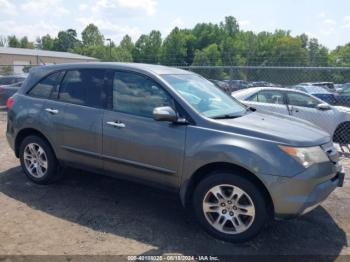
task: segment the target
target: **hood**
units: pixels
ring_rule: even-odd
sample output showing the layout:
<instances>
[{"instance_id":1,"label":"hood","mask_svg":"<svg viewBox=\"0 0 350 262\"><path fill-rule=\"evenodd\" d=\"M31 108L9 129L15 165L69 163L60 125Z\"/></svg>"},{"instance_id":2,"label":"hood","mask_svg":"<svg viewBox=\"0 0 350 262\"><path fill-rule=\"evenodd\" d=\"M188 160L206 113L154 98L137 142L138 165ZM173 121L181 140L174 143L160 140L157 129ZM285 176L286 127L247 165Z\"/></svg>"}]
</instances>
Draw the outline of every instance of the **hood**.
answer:
<instances>
[{"instance_id":1,"label":"hood","mask_svg":"<svg viewBox=\"0 0 350 262\"><path fill-rule=\"evenodd\" d=\"M309 122L291 117L273 113L256 112L256 111L234 119L230 119L214 120L221 123L225 130L226 131L273 141L279 143L294 146L314 146L324 144L330 141L330 135Z\"/></svg>"}]
</instances>

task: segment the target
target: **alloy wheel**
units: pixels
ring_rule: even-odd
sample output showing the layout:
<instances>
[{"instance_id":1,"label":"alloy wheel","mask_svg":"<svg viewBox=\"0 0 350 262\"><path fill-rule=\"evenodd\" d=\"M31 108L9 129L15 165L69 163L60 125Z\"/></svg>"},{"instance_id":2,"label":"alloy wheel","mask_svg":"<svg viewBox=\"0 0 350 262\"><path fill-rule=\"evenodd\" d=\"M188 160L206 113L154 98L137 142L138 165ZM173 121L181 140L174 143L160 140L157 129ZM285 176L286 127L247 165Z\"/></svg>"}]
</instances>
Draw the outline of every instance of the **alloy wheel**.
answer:
<instances>
[{"instance_id":1,"label":"alloy wheel","mask_svg":"<svg viewBox=\"0 0 350 262\"><path fill-rule=\"evenodd\" d=\"M23 157L26 169L30 175L36 178L40 178L44 177L47 172L48 168L48 162L46 154L43 148L39 145L35 143L30 143L25 147Z\"/></svg>"},{"instance_id":2,"label":"alloy wheel","mask_svg":"<svg viewBox=\"0 0 350 262\"><path fill-rule=\"evenodd\" d=\"M204 215L209 224L217 230L226 234L239 234L244 232L250 228L255 218L255 206L250 196L243 190L237 186L226 184L222 184L213 187L207 192L203 200L202 206Z\"/></svg>"}]
</instances>

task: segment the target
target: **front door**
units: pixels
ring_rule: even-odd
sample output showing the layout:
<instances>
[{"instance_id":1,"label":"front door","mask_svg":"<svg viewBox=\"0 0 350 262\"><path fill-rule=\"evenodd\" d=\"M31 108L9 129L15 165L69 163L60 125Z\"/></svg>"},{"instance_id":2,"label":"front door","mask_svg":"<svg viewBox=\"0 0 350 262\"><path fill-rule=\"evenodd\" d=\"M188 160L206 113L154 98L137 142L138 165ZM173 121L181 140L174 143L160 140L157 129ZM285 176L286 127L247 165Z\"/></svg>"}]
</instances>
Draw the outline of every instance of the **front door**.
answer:
<instances>
[{"instance_id":1,"label":"front door","mask_svg":"<svg viewBox=\"0 0 350 262\"><path fill-rule=\"evenodd\" d=\"M308 121L319 127L331 135L333 135L334 130L337 125L337 119L333 110L332 109L328 110L318 110L317 105L323 102L307 94L300 93L294 92L287 92L287 99L291 114L294 116Z\"/></svg>"},{"instance_id":2,"label":"front door","mask_svg":"<svg viewBox=\"0 0 350 262\"><path fill-rule=\"evenodd\" d=\"M182 166L185 144L186 126L167 122L158 122L153 119L153 108L163 106L170 106L175 109L174 101L160 85L146 76L131 72L118 72L114 73L113 79L112 96L112 104L110 110L106 110L103 119L103 149L104 169L109 172L126 175L129 177L147 181L151 181L174 187L179 183L179 174Z\"/></svg>"}]
</instances>

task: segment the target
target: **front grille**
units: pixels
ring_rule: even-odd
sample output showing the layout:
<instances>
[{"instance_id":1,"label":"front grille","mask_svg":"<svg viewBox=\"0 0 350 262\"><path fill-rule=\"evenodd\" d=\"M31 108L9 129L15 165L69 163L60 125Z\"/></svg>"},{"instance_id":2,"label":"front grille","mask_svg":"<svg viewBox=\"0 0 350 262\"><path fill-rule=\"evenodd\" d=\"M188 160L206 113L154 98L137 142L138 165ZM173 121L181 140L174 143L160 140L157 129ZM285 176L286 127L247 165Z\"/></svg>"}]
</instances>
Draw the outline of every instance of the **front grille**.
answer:
<instances>
[{"instance_id":1,"label":"front grille","mask_svg":"<svg viewBox=\"0 0 350 262\"><path fill-rule=\"evenodd\" d=\"M339 154L332 141L329 142L321 146L322 148L326 153L331 161L335 163L339 161Z\"/></svg>"}]
</instances>

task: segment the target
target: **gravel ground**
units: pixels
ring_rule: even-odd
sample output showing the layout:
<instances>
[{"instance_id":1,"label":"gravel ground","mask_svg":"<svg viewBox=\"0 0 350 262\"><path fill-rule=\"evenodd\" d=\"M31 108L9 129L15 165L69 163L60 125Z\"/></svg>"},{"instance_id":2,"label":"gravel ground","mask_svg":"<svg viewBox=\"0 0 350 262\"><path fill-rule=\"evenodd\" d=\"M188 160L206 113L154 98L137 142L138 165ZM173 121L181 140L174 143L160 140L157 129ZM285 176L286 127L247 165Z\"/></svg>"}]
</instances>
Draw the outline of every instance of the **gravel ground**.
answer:
<instances>
[{"instance_id":1,"label":"gravel ground","mask_svg":"<svg viewBox=\"0 0 350 262\"><path fill-rule=\"evenodd\" d=\"M339 188L319 207L309 214L294 220L273 222L254 240L244 244L236 245L216 240L205 234L183 210L176 195L135 184L80 171L68 171L65 179L57 184L46 186L38 186L28 181L19 167L19 162L9 148L5 139L6 117L4 111L0 113L0 255L151 255L179 254L190 255L198 254L217 255L255 255L266 254L275 255L288 254L329 255L331 260L341 254L350 255L348 244L350 237L350 183L347 177L343 188ZM343 159L343 165L350 171L350 159Z\"/></svg>"}]
</instances>

